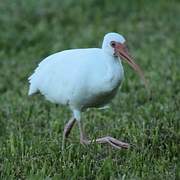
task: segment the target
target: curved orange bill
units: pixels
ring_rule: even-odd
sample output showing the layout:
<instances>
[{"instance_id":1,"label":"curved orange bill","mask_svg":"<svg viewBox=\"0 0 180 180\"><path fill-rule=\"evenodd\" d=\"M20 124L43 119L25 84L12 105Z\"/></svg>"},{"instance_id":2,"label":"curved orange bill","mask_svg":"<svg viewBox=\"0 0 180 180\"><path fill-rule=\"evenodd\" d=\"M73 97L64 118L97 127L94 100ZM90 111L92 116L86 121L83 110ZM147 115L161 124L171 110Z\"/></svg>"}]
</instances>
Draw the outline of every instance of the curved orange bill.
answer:
<instances>
[{"instance_id":1,"label":"curved orange bill","mask_svg":"<svg viewBox=\"0 0 180 180\"><path fill-rule=\"evenodd\" d=\"M119 56L120 57L132 67L140 76L144 83L146 88L148 89L148 84L144 76L144 74L139 65L136 64L133 59L129 54L128 49L125 44L117 43L116 42L115 49L115 54Z\"/></svg>"}]
</instances>

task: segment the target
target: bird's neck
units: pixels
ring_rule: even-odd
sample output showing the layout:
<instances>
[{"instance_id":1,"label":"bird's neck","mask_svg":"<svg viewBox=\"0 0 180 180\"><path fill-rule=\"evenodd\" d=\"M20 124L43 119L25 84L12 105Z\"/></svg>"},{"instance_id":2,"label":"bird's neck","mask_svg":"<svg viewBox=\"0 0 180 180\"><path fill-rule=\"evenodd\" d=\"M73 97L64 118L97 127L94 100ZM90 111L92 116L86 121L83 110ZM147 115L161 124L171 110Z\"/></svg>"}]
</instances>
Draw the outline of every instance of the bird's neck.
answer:
<instances>
[{"instance_id":1,"label":"bird's neck","mask_svg":"<svg viewBox=\"0 0 180 180\"><path fill-rule=\"evenodd\" d=\"M107 62L106 60L107 65L106 63L108 71L108 72L110 75L117 74L123 74L123 67L121 61L122 60L118 57L114 56L110 55L112 56L107 56Z\"/></svg>"}]
</instances>

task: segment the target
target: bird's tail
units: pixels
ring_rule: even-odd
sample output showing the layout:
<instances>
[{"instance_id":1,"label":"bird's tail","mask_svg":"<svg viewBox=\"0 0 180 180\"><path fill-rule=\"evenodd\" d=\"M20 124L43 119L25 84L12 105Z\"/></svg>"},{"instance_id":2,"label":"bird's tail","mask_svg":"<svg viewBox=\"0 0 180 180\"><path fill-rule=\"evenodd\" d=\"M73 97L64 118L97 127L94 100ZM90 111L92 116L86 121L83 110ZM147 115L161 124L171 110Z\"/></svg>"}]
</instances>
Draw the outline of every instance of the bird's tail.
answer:
<instances>
[{"instance_id":1,"label":"bird's tail","mask_svg":"<svg viewBox=\"0 0 180 180\"><path fill-rule=\"evenodd\" d=\"M36 93L37 92L37 88L36 88L31 85L30 86L28 93L29 97L30 96Z\"/></svg>"},{"instance_id":2,"label":"bird's tail","mask_svg":"<svg viewBox=\"0 0 180 180\"><path fill-rule=\"evenodd\" d=\"M38 89L35 82L33 80L33 75L31 75L28 79L30 84L28 94L30 96L34 94L38 91Z\"/></svg>"}]
</instances>

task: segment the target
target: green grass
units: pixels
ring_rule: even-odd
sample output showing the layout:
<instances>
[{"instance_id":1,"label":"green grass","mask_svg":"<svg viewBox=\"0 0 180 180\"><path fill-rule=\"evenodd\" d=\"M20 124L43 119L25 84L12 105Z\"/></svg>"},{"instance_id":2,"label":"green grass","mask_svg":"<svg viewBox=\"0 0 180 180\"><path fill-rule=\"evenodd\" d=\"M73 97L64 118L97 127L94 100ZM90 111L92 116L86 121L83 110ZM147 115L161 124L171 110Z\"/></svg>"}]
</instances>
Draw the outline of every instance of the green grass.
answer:
<instances>
[{"instance_id":1,"label":"green grass","mask_svg":"<svg viewBox=\"0 0 180 180\"><path fill-rule=\"evenodd\" d=\"M161 0L157 1L141 0L134 1L130 0L123 1L97 0L78 1L70 0L61 1L55 0L31 0L27 1L21 0L8 0L0 2L0 179L103 179L163 179L180 179L180 165L178 157L180 150L179 144L180 140L180 66L180 2ZM53 53L64 49L94 47L101 46L102 39L104 34L113 30L126 36L131 52L144 70L152 92L152 99L147 99L147 93L137 75L125 64L126 78L122 87L109 109L101 111L94 109L83 114L83 122L87 133L92 138L109 134L136 145L136 147L129 150L115 150L107 146L93 145L89 147L85 147L79 144L79 132L76 125L68 141L66 151L62 153L61 148L63 126L70 116L68 109L64 107L58 107L46 101L41 96L27 97L28 85L27 78L43 58Z\"/></svg>"}]
</instances>

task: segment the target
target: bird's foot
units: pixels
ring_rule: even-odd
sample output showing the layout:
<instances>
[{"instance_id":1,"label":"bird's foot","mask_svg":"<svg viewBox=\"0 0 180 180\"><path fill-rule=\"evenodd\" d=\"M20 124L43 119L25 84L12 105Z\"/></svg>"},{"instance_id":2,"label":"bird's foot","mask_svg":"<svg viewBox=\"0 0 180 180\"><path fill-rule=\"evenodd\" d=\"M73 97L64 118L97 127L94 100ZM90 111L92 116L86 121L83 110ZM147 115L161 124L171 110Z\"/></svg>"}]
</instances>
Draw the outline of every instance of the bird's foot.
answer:
<instances>
[{"instance_id":1,"label":"bird's foot","mask_svg":"<svg viewBox=\"0 0 180 180\"><path fill-rule=\"evenodd\" d=\"M130 144L123 142L112 137L108 136L100 138L99 138L93 141L88 140L88 139L83 137L83 138L80 139L81 144L86 145L90 145L90 144L95 142L96 143L104 144L108 144L117 149L126 149L130 148Z\"/></svg>"},{"instance_id":2,"label":"bird's foot","mask_svg":"<svg viewBox=\"0 0 180 180\"><path fill-rule=\"evenodd\" d=\"M130 144L123 142L112 137L108 136L100 138L99 138L94 141L101 144L106 144L106 143L111 145L113 147L117 149L122 149L122 148L126 149L130 148Z\"/></svg>"}]
</instances>

